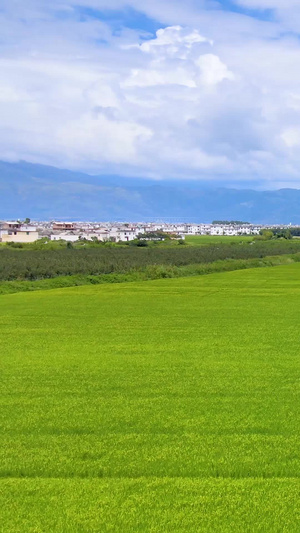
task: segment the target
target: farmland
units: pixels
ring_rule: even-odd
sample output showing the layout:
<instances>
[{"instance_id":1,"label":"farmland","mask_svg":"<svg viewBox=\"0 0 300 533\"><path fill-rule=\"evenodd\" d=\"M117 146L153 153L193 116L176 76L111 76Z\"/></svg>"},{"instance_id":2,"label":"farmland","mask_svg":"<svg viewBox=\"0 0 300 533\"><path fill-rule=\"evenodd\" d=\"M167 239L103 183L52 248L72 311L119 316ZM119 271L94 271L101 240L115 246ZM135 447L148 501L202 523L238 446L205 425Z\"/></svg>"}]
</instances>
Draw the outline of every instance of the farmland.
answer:
<instances>
[{"instance_id":1,"label":"farmland","mask_svg":"<svg viewBox=\"0 0 300 533\"><path fill-rule=\"evenodd\" d=\"M185 239L186 244L193 246L199 246L217 244L229 244L246 243L251 243L254 239L253 235L228 236L218 235L220 236L214 235L187 235Z\"/></svg>"},{"instance_id":2,"label":"farmland","mask_svg":"<svg viewBox=\"0 0 300 533\"><path fill-rule=\"evenodd\" d=\"M300 252L300 240L292 240L278 239L264 242L258 241L254 243L238 237L236 241L230 240L218 242L218 236L216 244L212 244L209 239L200 236L200 240L192 237L198 245L172 246L155 246L147 248L129 247L109 247L98 245L92 248L68 249L64 244L64 248L50 249L12 249L3 246L0 250L0 281L26 280L33 281L43 279L49 279L61 276L82 275L98 275L116 273L126 273L134 271L140 271L149 267L159 265L173 267L180 267L193 264L208 263L229 259L246 259L261 258L272 255L285 255Z\"/></svg>"},{"instance_id":3,"label":"farmland","mask_svg":"<svg viewBox=\"0 0 300 533\"><path fill-rule=\"evenodd\" d=\"M300 452L299 432L300 368L299 353L300 263L286 266L213 274L208 276L72 288L0 296L1 405L0 498L2 513L1 532L157 532L299 532Z\"/></svg>"}]
</instances>

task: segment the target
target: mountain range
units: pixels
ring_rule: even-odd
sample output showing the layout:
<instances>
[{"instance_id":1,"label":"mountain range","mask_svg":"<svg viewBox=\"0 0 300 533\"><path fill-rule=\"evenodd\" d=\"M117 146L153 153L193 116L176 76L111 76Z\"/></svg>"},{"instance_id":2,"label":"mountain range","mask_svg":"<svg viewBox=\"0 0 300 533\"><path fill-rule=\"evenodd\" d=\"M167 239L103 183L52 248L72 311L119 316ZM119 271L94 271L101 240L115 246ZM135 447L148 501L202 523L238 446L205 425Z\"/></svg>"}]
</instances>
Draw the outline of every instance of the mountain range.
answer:
<instances>
[{"instance_id":1,"label":"mountain range","mask_svg":"<svg viewBox=\"0 0 300 533\"><path fill-rule=\"evenodd\" d=\"M0 219L22 219L28 217L37 220L65 220L130 221L135 222L139 221L160 220L185 222L210 222L214 220L245 220L253 223L270 224L300 224L300 189L286 189L262 191L228 188L207 183L200 180L165 180L159 181L140 178L129 178L117 176L93 176L86 174L22 161L15 163L0 161Z\"/></svg>"}]
</instances>

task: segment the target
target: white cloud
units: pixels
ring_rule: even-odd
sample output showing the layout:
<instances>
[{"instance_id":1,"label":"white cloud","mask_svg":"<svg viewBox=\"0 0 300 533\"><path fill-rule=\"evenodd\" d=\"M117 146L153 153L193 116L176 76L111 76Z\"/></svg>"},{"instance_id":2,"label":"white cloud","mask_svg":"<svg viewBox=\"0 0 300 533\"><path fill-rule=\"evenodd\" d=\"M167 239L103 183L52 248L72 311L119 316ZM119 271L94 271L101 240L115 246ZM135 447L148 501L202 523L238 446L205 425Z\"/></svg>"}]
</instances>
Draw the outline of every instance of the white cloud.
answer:
<instances>
[{"instance_id":1,"label":"white cloud","mask_svg":"<svg viewBox=\"0 0 300 533\"><path fill-rule=\"evenodd\" d=\"M299 4L298 0L235 0L235 3L249 8L256 9L290 9L298 6Z\"/></svg>"},{"instance_id":2,"label":"white cloud","mask_svg":"<svg viewBox=\"0 0 300 533\"><path fill-rule=\"evenodd\" d=\"M92 116L89 114L81 116L80 119L62 126L57 132L57 142L70 161L81 163L82 160L88 160L95 165L99 164L99 160L103 163L108 163L112 162L115 164L128 163L126 164L138 163L138 143L150 141L152 134L151 130L134 122L118 120L111 120L101 111Z\"/></svg>"},{"instance_id":3,"label":"white cloud","mask_svg":"<svg viewBox=\"0 0 300 533\"><path fill-rule=\"evenodd\" d=\"M204 37L196 30L191 31L189 30L185 30L179 25L157 30L156 34L156 38L147 41L140 45L140 49L145 52L154 53L156 52L161 53L161 47L164 47L164 54L173 55L177 55L181 48L191 49L194 44L208 42L213 45L212 41Z\"/></svg>"},{"instance_id":4,"label":"white cloud","mask_svg":"<svg viewBox=\"0 0 300 533\"><path fill-rule=\"evenodd\" d=\"M276 0L239 0L239 4L252 8L276 8L276 19L267 21L210 7L217 3L173 0L154 0L142 3L138 0L54 0L50 3L45 0L5 1L0 17L1 30L0 129L0 158L23 159L89 171L118 172L143 176L225 178L282 182L282 176L289 180L299 175L300 157L298 147L300 143L300 46L298 38L285 30L297 27L298 7L292 2ZM89 15L78 15L78 5L96 8L120 9L127 5L161 21L162 27L156 34L147 36L144 31L122 28L115 33L108 24Z\"/></svg>"},{"instance_id":5,"label":"white cloud","mask_svg":"<svg viewBox=\"0 0 300 533\"><path fill-rule=\"evenodd\" d=\"M149 70L143 69L133 69L129 78L122 83L122 87L147 87L161 85L180 85L192 88L196 87L196 83L187 73L183 68L178 68L175 70L164 71L163 69L158 70L148 69Z\"/></svg>"},{"instance_id":6,"label":"white cloud","mask_svg":"<svg viewBox=\"0 0 300 533\"><path fill-rule=\"evenodd\" d=\"M225 79L230 80L234 80L235 76L220 59L219 57L213 54L203 54L196 60L196 64L199 68L201 73L200 78L203 82L209 85L213 85L219 83Z\"/></svg>"},{"instance_id":7,"label":"white cloud","mask_svg":"<svg viewBox=\"0 0 300 533\"><path fill-rule=\"evenodd\" d=\"M213 85L218 83L225 79L234 80L234 75L220 59L219 57L213 54L204 54L203 44L212 46L213 42L200 35L199 32L186 29L179 26L175 26L156 31L156 39L152 39L145 42L139 46L140 51L155 55L147 61L147 68L137 69L132 69L129 78L122 83L122 87L146 87L162 85L176 85L194 88L206 85ZM202 53L199 57L197 54L202 48Z\"/></svg>"},{"instance_id":8,"label":"white cloud","mask_svg":"<svg viewBox=\"0 0 300 533\"><path fill-rule=\"evenodd\" d=\"M287 129L283 132L281 136L286 145L290 148L294 148L295 147L300 146L300 128L299 126L297 127L291 127Z\"/></svg>"}]
</instances>

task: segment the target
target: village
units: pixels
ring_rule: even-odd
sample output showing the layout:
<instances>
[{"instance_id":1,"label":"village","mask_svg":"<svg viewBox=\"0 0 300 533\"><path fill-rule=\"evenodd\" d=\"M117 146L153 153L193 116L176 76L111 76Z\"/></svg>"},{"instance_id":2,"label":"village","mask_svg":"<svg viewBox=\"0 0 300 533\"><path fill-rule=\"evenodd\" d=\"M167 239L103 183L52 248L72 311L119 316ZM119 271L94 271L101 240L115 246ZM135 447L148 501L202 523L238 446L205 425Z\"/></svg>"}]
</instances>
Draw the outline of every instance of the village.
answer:
<instances>
[{"instance_id":1,"label":"village","mask_svg":"<svg viewBox=\"0 0 300 533\"><path fill-rule=\"evenodd\" d=\"M73 243L80 240L110 242L130 242L145 235L145 239L150 234L157 232L161 232L169 236L174 239L185 239L186 236L197 235L226 236L253 235L258 235L262 229L271 229L278 226L255 225L246 223L227 222L206 224L207 223L170 223L166 222L136 223L132 223L124 222L120 223L110 222L65 222L57 221L45 222L31 221L27 219L24 221L17 220L13 221L0 221L0 242L5 243L13 242L18 243L31 243L43 238L47 238L52 241L64 241Z\"/></svg>"}]
</instances>

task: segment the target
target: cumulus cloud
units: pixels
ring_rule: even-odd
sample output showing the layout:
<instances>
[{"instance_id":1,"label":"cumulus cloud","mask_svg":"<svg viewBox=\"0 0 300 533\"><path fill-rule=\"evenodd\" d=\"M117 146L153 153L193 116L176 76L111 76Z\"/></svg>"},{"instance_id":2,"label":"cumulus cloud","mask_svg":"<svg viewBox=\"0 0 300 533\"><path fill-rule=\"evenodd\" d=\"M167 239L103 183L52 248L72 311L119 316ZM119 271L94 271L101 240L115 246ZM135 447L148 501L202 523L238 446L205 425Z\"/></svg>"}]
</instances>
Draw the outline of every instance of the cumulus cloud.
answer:
<instances>
[{"instance_id":1,"label":"cumulus cloud","mask_svg":"<svg viewBox=\"0 0 300 533\"><path fill-rule=\"evenodd\" d=\"M286 179L298 184L300 132L300 47L297 35L285 31L298 8L292 1L262 0L237 0L236 4L252 9L274 9L278 15L267 19L222 10L221 3L189 0L184 4L178 0L155 0L141 4L139 0L52 0L51 5L45 0L28 0L25 10L23 1L5 2L0 17L2 31L0 69L0 159L22 159L88 171L159 177L187 177L247 181L252 179L271 186ZM109 22L102 19L99 10L107 8L123 10L126 6L141 11L162 25L155 33L123 25L116 31Z\"/></svg>"},{"instance_id":2,"label":"cumulus cloud","mask_svg":"<svg viewBox=\"0 0 300 533\"><path fill-rule=\"evenodd\" d=\"M206 43L212 45L212 42L200 35L198 31L191 31L185 28L178 26L173 27L167 27L156 32L156 38L147 41L138 46L140 51L148 54L153 57L147 58L147 68L137 69L132 69L129 78L122 83L122 87L143 87L161 85L176 85L194 88L198 86L201 82L201 78L206 82L211 83L213 79L217 83L226 77L227 70L218 57L211 54L206 54L200 55L197 59L197 50L204 52L202 47L196 47L196 45ZM197 66L200 71L200 76L197 70ZM223 67L223 74L220 73Z\"/></svg>"},{"instance_id":3,"label":"cumulus cloud","mask_svg":"<svg viewBox=\"0 0 300 533\"><path fill-rule=\"evenodd\" d=\"M214 85L226 79L230 80L234 80L235 78L234 74L228 68L220 59L219 57L213 54L203 54L196 60L196 64L200 70L200 80L209 85Z\"/></svg>"},{"instance_id":4,"label":"cumulus cloud","mask_svg":"<svg viewBox=\"0 0 300 533\"><path fill-rule=\"evenodd\" d=\"M140 45L140 50L154 54L157 50L159 54L163 48L163 53L172 56L178 56L180 50L183 50L183 59L186 55L185 49L190 50L195 44L207 42L213 45L212 41L204 37L196 30L190 31L189 29L185 29L178 25L159 29L156 33L156 38L147 41Z\"/></svg>"}]
</instances>

